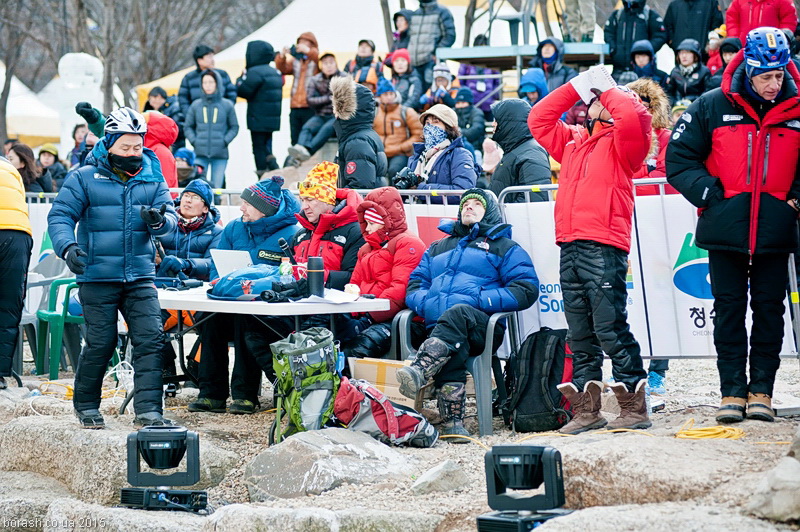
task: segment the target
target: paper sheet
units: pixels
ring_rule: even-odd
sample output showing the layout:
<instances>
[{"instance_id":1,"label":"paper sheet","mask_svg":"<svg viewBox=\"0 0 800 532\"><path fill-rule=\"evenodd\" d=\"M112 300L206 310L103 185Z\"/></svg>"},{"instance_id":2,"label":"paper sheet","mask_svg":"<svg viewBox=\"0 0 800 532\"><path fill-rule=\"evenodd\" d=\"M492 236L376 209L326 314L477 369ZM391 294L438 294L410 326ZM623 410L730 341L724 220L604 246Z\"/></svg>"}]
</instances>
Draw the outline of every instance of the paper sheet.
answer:
<instances>
[{"instance_id":1,"label":"paper sheet","mask_svg":"<svg viewBox=\"0 0 800 532\"><path fill-rule=\"evenodd\" d=\"M595 96L591 89L598 89L603 92L616 86L616 83L604 65L595 65L589 69L570 81L582 100L588 105Z\"/></svg>"}]
</instances>

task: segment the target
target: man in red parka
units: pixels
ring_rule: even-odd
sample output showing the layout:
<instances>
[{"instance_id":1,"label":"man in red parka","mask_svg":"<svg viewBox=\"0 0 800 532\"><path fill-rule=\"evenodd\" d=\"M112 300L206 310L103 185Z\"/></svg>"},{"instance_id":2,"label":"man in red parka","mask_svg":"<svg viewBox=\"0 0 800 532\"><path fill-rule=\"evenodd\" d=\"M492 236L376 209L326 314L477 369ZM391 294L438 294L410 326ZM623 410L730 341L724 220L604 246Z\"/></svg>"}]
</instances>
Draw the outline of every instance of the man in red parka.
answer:
<instances>
[{"instance_id":1,"label":"man in red parka","mask_svg":"<svg viewBox=\"0 0 800 532\"><path fill-rule=\"evenodd\" d=\"M147 133L144 139L144 146L154 151L161 165L161 169L168 188L178 188L177 169L174 157L169 147L176 141L178 134L178 126L173 119L157 111L148 111L144 113L148 126ZM173 193L173 198L177 196Z\"/></svg>"},{"instance_id":2,"label":"man in red parka","mask_svg":"<svg viewBox=\"0 0 800 532\"><path fill-rule=\"evenodd\" d=\"M752 29L760 27L776 27L782 29L787 28L794 31L798 21L796 8L792 0L733 0L725 13L727 37L738 37L743 41Z\"/></svg>"},{"instance_id":3,"label":"man in red parka","mask_svg":"<svg viewBox=\"0 0 800 532\"><path fill-rule=\"evenodd\" d=\"M615 87L602 91L592 88L596 97L590 102L585 126L564 124L559 118L581 98L575 87L592 86L590 73L584 72L537 103L529 115L528 124L534 137L562 167L555 209L556 240L561 248L560 278L574 367L573 382L560 385L559 389L572 404L574 417L560 432L574 434L602 427L608 423L599 413L602 388L603 351L611 358L615 383L611 386L621 407L620 416L608 425L612 428L646 428L650 426L645 397L646 375L640 353L640 349L627 324L627 296L626 281L634 199L632 175L640 169L649 151L651 138L651 117L637 96L627 88Z\"/></svg>"},{"instance_id":4,"label":"man in red parka","mask_svg":"<svg viewBox=\"0 0 800 532\"><path fill-rule=\"evenodd\" d=\"M696 233L696 246L708 250L711 290L714 297L714 337L722 400L715 419L722 424L751 419L774 421L771 400L776 373L779 367L784 325L783 316L787 282L789 254L798 250L797 223L800 182L797 177L800 148L800 73L790 58L789 44L780 29L764 27L752 30L747 36L745 48L737 53L725 69L721 89L704 94L690 106L677 122L666 155L667 180L700 210ZM749 342L745 322L749 294L752 324Z\"/></svg>"},{"instance_id":5,"label":"man in red parka","mask_svg":"<svg viewBox=\"0 0 800 532\"><path fill-rule=\"evenodd\" d=\"M352 337L342 338L344 351L348 356L367 357L382 357L389 349L391 343L390 334L392 318L405 306L406 291L411 273L418 265L426 249L425 243L417 236L408 231L402 198L394 187L383 187L371 191L357 209L361 231L366 242L358 252L358 260L349 283L359 286L361 294L369 294L390 300L390 310L352 316L347 316L341 320L343 327L337 322L337 335L351 329L351 322L356 321Z\"/></svg>"}]
</instances>

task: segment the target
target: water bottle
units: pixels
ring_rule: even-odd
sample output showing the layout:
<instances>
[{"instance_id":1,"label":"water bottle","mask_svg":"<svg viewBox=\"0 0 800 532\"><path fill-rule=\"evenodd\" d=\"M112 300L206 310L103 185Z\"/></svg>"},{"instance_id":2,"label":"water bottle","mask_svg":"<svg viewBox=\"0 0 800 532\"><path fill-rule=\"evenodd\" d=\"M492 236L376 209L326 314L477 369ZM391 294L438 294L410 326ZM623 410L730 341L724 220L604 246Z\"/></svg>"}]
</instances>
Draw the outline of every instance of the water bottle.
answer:
<instances>
[{"instance_id":1,"label":"water bottle","mask_svg":"<svg viewBox=\"0 0 800 532\"><path fill-rule=\"evenodd\" d=\"M285 285L294 282L294 278L292 272L292 266L289 257L282 257L280 266L279 267L280 283Z\"/></svg>"}]
</instances>

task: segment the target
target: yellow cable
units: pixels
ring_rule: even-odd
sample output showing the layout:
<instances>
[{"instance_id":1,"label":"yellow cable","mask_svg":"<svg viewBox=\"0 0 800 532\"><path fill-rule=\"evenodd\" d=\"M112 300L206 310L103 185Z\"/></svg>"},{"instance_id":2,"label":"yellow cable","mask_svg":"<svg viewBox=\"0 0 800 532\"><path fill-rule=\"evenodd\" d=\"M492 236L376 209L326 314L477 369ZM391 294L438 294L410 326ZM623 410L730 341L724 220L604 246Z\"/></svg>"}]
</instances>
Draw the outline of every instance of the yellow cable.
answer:
<instances>
[{"instance_id":1,"label":"yellow cable","mask_svg":"<svg viewBox=\"0 0 800 532\"><path fill-rule=\"evenodd\" d=\"M636 429L618 428L620 429L611 429L596 431L591 432L591 434L604 434L615 433L630 432L645 435L651 437L655 437L654 435L642 430Z\"/></svg>"},{"instance_id":2,"label":"yellow cable","mask_svg":"<svg viewBox=\"0 0 800 532\"><path fill-rule=\"evenodd\" d=\"M529 439L537 437L548 436L577 436L574 434L570 434L555 432L541 432L543 433L538 433L525 436L512 442L513 443L520 443Z\"/></svg>"},{"instance_id":3,"label":"yellow cable","mask_svg":"<svg viewBox=\"0 0 800 532\"><path fill-rule=\"evenodd\" d=\"M477 444L489 452L490 448L481 442L476 439L470 437L458 435L442 435L441 434L440 439L454 438L458 438L465 439Z\"/></svg>"},{"instance_id":4,"label":"yellow cable","mask_svg":"<svg viewBox=\"0 0 800 532\"><path fill-rule=\"evenodd\" d=\"M786 441L776 441L772 442L766 441L762 441L758 442L752 442L753 444L770 445L768 444L781 445L790 445L794 442Z\"/></svg>"},{"instance_id":5,"label":"yellow cable","mask_svg":"<svg viewBox=\"0 0 800 532\"><path fill-rule=\"evenodd\" d=\"M683 439L740 439L745 436L745 432L741 429L733 427L728 427L719 425L710 427L698 428L693 428L695 422L694 418L689 418L675 435L676 438Z\"/></svg>"}]
</instances>

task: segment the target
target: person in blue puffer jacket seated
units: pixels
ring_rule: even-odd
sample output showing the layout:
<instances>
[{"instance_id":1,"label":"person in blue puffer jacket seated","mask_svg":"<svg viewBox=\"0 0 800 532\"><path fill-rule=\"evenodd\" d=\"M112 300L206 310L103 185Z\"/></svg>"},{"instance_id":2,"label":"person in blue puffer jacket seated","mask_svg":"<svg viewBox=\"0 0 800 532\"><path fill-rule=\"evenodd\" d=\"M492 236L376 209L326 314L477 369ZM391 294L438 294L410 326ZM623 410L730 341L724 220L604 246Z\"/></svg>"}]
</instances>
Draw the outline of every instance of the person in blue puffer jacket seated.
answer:
<instances>
[{"instance_id":1,"label":"person in blue puffer jacket seated","mask_svg":"<svg viewBox=\"0 0 800 532\"><path fill-rule=\"evenodd\" d=\"M251 392L258 389L262 373L254 358L246 356L244 339L245 317L232 314L217 314L201 326L202 355L199 367L199 390L198 399L187 406L190 412L225 412L229 391L233 399L229 412L235 414L252 414L257 406ZM285 180L279 176L273 176L250 186L242 192L241 218L229 222L225 227L217 249L249 251L253 264L267 264L278 266L284 256L278 242L282 238L289 242L299 228L295 214L300 212L300 204L290 191L281 188ZM233 341L237 358L228 388L228 341ZM218 276L216 269L212 263L210 277L214 281Z\"/></svg>"},{"instance_id":2,"label":"person in blue puffer jacket seated","mask_svg":"<svg viewBox=\"0 0 800 532\"><path fill-rule=\"evenodd\" d=\"M147 125L144 117L132 109L123 107L112 112L105 121L103 138L97 142L81 168L65 181L48 215L48 231L57 255L64 258L69 268L77 277L87 332L75 377L73 404L80 423L84 428L103 428L105 424L99 409L104 375L117 345L117 316L120 310L128 325L133 347L132 363L135 371L134 423L144 426L172 424L163 418L161 356L163 335L157 291L154 285L156 252L152 237L158 237L174 232L177 222L171 197L163 177L159 161L154 152L143 146Z\"/></svg>"},{"instance_id":3,"label":"person in blue puffer jacket seated","mask_svg":"<svg viewBox=\"0 0 800 532\"><path fill-rule=\"evenodd\" d=\"M469 356L477 356L483 351L489 315L496 312L520 311L532 307L538 296L538 281L530 256L521 246L511 239L511 226L502 222L499 207L493 195L482 189L473 188L462 194L457 221L444 220L438 228L451 236L433 243L411 275L406 297L406 305L424 319L428 338L422 343L413 362L397 371L401 394L413 398L431 377L438 392L438 407L443 423L440 433L449 435L470 436L463 424L466 393L466 363ZM504 327L495 330L494 349L498 348L503 341ZM467 443L465 438L448 439L452 443Z\"/></svg>"},{"instance_id":4,"label":"person in blue puffer jacket seated","mask_svg":"<svg viewBox=\"0 0 800 532\"><path fill-rule=\"evenodd\" d=\"M443 190L466 190L475 186L482 169L475 163L473 155L464 146L464 140L458 125L458 116L454 110L443 104L437 104L420 115L420 120L423 125L423 143L414 143L414 153L409 159L407 166L392 179L392 186L398 189Z\"/></svg>"},{"instance_id":5,"label":"person in blue puffer jacket seated","mask_svg":"<svg viewBox=\"0 0 800 532\"><path fill-rule=\"evenodd\" d=\"M221 215L213 204L213 191L208 183L201 179L194 179L186 187L179 198L174 201L178 217L178 223L174 231L158 238L165 255L158 266L157 277L187 277L208 282L212 265L211 250L218 247L224 229L218 224ZM176 376L176 355L171 342L165 342L162 352L164 377ZM162 322L166 329L170 328L178 318L177 311L161 309ZM192 374L197 375L197 362L189 358L187 367ZM188 320L188 315L179 316Z\"/></svg>"}]
</instances>

